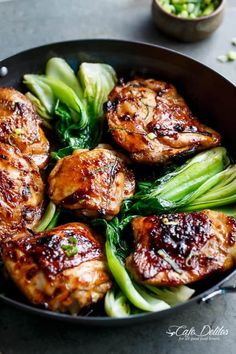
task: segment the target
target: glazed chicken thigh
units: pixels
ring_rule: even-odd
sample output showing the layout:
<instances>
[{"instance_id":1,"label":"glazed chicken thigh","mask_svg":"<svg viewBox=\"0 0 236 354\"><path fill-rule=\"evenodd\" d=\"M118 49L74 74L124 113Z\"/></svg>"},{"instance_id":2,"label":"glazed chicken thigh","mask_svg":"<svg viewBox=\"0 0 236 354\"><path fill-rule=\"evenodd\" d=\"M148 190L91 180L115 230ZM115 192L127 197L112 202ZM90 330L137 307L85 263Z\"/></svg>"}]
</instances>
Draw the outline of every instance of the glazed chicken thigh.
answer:
<instances>
[{"instance_id":1,"label":"glazed chicken thigh","mask_svg":"<svg viewBox=\"0 0 236 354\"><path fill-rule=\"evenodd\" d=\"M36 165L42 168L46 165L49 155L49 143L43 131L40 127L40 118L36 113L30 101L20 92L12 88L0 88L0 142L6 143L18 147L21 151L23 153L32 158Z\"/></svg>"},{"instance_id":2,"label":"glazed chicken thigh","mask_svg":"<svg viewBox=\"0 0 236 354\"><path fill-rule=\"evenodd\" d=\"M137 281L146 284L160 286L174 286L191 283L201 279L213 273L227 270L233 267L236 262L236 220L221 213L209 210L200 212L184 213L143 217L138 217L133 220L132 224L135 242L135 248L133 253L127 258L126 263L127 267Z\"/></svg>"},{"instance_id":3,"label":"glazed chicken thigh","mask_svg":"<svg viewBox=\"0 0 236 354\"><path fill-rule=\"evenodd\" d=\"M159 164L167 162L176 156L190 153L219 145L220 141L220 137L218 133L206 126L200 123L192 114L185 101L177 92L174 86L165 82L152 79L147 80L141 79L137 79L124 84L120 84L115 87L110 94L105 109L109 128L114 139L122 148L129 152L131 158L136 162L150 164Z\"/></svg>"},{"instance_id":4,"label":"glazed chicken thigh","mask_svg":"<svg viewBox=\"0 0 236 354\"><path fill-rule=\"evenodd\" d=\"M46 306L49 310L55 311L68 312L75 314L79 313L82 308L98 301L103 298L107 291L111 288L112 284L107 268L103 250L103 246L98 237L87 225L79 223L72 223L63 225L51 230L28 237L20 237L16 240L8 242L4 245L3 252L3 260L5 268L10 276L25 295L33 304Z\"/></svg>"},{"instance_id":5,"label":"glazed chicken thigh","mask_svg":"<svg viewBox=\"0 0 236 354\"><path fill-rule=\"evenodd\" d=\"M54 203L68 209L76 210L78 214L91 217L102 216L109 218L119 213L120 207L123 200L133 195L135 186L134 177L132 171L127 168L123 156L110 149L107 145L105 147L101 146L93 150L77 150L71 155L60 160L52 171L49 176L49 196Z\"/></svg>"},{"instance_id":6,"label":"glazed chicken thigh","mask_svg":"<svg viewBox=\"0 0 236 354\"><path fill-rule=\"evenodd\" d=\"M31 228L35 226L39 221L41 217L44 191L44 185L39 172L38 168L31 159L24 156L21 153L17 148L6 144L0 143L0 242L6 240L19 232L26 227Z\"/></svg>"}]
</instances>

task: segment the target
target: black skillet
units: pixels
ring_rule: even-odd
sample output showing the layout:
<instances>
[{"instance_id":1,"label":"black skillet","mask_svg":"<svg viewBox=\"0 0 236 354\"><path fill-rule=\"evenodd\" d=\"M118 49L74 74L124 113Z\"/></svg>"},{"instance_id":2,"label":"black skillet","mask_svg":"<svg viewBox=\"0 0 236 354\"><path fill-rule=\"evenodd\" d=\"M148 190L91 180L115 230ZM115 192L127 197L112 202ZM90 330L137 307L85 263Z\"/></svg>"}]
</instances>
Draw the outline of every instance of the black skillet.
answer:
<instances>
[{"instance_id":1,"label":"black skillet","mask_svg":"<svg viewBox=\"0 0 236 354\"><path fill-rule=\"evenodd\" d=\"M223 135L224 140L223 144L233 153L236 148L236 141L234 131L235 124L234 120L235 116L236 87L216 72L192 59L170 50L156 46L133 42L112 40L80 40L53 44L40 47L23 52L0 62L0 73L5 71L2 67L8 68L8 75L0 77L0 86L12 86L20 90L24 89L22 85L22 76L26 73L38 73L43 72L46 62L50 57L59 56L64 58L76 69L79 63L84 61L91 62L103 62L111 64L116 70L119 77L130 77L130 75L142 75L165 80L175 84L180 92L186 99L192 110L201 120L217 130ZM165 316L174 316L176 311L185 311L188 306L195 303L205 302L217 295L236 291L236 286L224 286L223 284L231 278L236 273L235 269L230 272L209 278L195 285L196 295L190 300L185 303L170 309L155 313L149 313L132 316L121 319L114 319L99 315L95 316L92 311L92 315L80 316L72 316L65 314L54 313L28 304L16 290L10 291L0 284L0 300L21 309L41 316L64 321L99 326L124 325L158 319Z\"/></svg>"}]
</instances>

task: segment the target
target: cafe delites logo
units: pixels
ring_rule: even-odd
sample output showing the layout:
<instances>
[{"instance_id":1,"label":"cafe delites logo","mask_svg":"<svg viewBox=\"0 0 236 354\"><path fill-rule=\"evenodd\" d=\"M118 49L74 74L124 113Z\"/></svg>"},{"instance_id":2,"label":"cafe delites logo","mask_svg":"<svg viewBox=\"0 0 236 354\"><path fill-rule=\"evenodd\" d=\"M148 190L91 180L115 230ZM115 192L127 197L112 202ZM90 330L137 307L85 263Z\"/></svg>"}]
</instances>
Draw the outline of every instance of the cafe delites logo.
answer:
<instances>
[{"instance_id":1,"label":"cafe delites logo","mask_svg":"<svg viewBox=\"0 0 236 354\"><path fill-rule=\"evenodd\" d=\"M208 324L204 324L201 328L196 329L193 325L193 327L188 327L185 325L171 325L166 332L167 335L171 337L175 337L180 341L198 341L221 340L219 339L226 336L229 334L229 330L223 326L218 326L214 327Z\"/></svg>"}]
</instances>

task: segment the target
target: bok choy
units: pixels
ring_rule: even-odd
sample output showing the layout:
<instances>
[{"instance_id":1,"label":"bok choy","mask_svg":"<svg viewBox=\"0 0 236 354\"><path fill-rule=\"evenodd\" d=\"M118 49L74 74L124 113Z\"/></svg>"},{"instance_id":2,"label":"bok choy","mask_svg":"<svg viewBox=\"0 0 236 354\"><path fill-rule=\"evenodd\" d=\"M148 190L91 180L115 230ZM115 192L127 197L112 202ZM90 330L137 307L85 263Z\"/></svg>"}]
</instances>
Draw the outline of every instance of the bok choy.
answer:
<instances>
[{"instance_id":1,"label":"bok choy","mask_svg":"<svg viewBox=\"0 0 236 354\"><path fill-rule=\"evenodd\" d=\"M50 201L40 222L35 228L34 231L36 232L40 232L54 228L56 226L60 213L60 209L56 207L56 205L51 201Z\"/></svg>"},{"instance_id":2,"label":"bok choy","mask_svg":"<svg viewBox=\"0 0 236 354\"><path fill-rule=\"evenodd\" d=\"M123 214L132 214L147 215L153 213L167 212L173 210L196 210L220 206L236 202L236 165L229 166L230 162L225 148L221 147L217 147L207 151L199 153L174 171L167 174L152 183L148 182L141 183L141 190L135 194L133 198L125 202L123 208Z\"/></svg>"},{"instance_id":3,"label":"bok choy","mask_svg":"<svg viewBox=\"0 0 236 354\"><path fill-rule=\"evenodd\" d=\"M185 211L200 210L202 209L218 207L231 204L236 202L236 165L232 165L228 167L228 168L212 177L207 181L195 192L194 196L184 208Z\"/></svg>"},{"instance_id":4,"label":"bok choy","mask_svg":"<svg viewBox=\"0 0 236 354\"><path fill-rule=\"evenodd\" d=\"M146 289L136 284L130 276L125 267L124 262L127 255L127 246L124 241L121 240L120 235L121 230L120 230L118 218L114 217L109 223L104 220L101 221L106 224L106 242L105 247L108 265L111 272L119 287L124 295L129 301L132 305L144 311L150 311L148 312L158 311L166 309L170 307L167 303L161 300L154 294L153 294Z\"/></svg>"},{"instance_id":5,"label":"bok choy","mask_svg":"<svg viewBox=\"0 0 236 354\"><path fill-rule=\"evenodd\" d=\"M161 299L167 303L171 306L175 306L176 305L184 302L191 298L195 291L195 290L190 288L190 287L183 285L176 287L157 287L146 285L147 288Z\"/></svg>"},{"instance_id":6,"label":"bok choy","mask_svg":"<svg viewBox=\"0 0 236 354\"><path fill-rule=\"evenodd\" d=\"M74 149L93 148L100 142L102 134L103 116L103 105L107 99L108 95L115 85L117 80L115 71L112 67L106 64L94 63L81 63L77 76L75 73L63 58L51 58L46 65L45 75L28 74L24 75L24 82L30 91L27 96L35 106L37 111L42 118L51 120L50 124L55 128L61 144L59 151L53 153L53 157L58 159L71 153Z\"/></svg>"},{"instance_id":7,"label":"bok choy","mask_svg":"<svg viewBox=\"0 0 236 354\"><path fill-rule=\"evenodd\" d=\"M108 292L105 299L105 310L108 316L115 317L123 317L142 312L149 312L160 311L187 300L191 297L194 291L191 289L185 286L173 288L159 288L152 286L146 286L137 284L125 268L125 260L130 252L129 248L122 234L127 224L132 218L129 218L121 223L117 217L114 217L111 221L99 220L94 221L96 225L102 224L106 229L106 242L105 247L108 265L111 272L116 282L117 286Z\"/></svg>"},{"instance_id":8,"label":"bok choy","mask_svg":"<svg viewBox=\"0 0 236 354\"><path fill-rule=\"evenodd\" d=\"M104 64L82 63L79 68L78 75L83 91L85 99L87 100L88 106L88 110L90 114L99 117L103 115L103 105L106 101L108 95L114 86L116 82L116 75L113 68L110 65Z\"/></svg>"},{"instance_id":9,"label":"bok choy","mask_svg":"<svg viewBox=\"0 0 236 354\"><path fill-rule=\"evenodd\" d=\"M117 290L115 286L114 288L107 292L106 296L105 297L104 306L106 314L110 317L120 318L121 317L128 317L131 313L130 304L128 300L121 291Z\"/></svg>"}]
</instances>

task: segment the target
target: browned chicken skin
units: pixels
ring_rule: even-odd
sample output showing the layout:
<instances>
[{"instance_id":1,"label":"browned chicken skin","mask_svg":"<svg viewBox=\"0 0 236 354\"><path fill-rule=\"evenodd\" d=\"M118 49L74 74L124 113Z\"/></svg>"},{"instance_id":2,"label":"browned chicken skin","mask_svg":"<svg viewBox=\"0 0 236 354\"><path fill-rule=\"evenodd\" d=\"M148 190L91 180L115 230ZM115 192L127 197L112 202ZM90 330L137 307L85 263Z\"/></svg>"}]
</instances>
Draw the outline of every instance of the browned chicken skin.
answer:
<instances>
[{"instance_id":1,"label":"browned chicken skin","mask_svg":"<svg viewBox=\"0 0 236 354\"><path fill-rule=\"evenodd\" d=\"M164 163L179 155L201 150L219 145L220 141L220 135L213 130L200 123L192 114L185 101L177 92L174 86L165 82L152 79L147 80L139 79L123 84L117 85L110 94L106 107L106 115L112 136L117 143L130 153L131 158L136 162L151 164L159 164Z\"/></svg>"},{"instance_id":2,"label":"browned chicken skin","mask_svg":"<svg viewBox=\"0 0 236 354\"><path fill-rule=\"evenodd\" d=\"M77 150L71 155L60 160L52 171L49 176L49 195L54 203L68 209L72 209L83 215L91 217L102 215L109 218L119 213L120 207L123 200L133 195L135 186L134 177L132 171L127 168L123 156L110 149L106 144L105 148L102 146L92 150Z\"/></svg>"},{"instance_id":3,"label":"browned chicken skin","mask_svg":"<svg viewBox=\"0 0 236 354\"><path fill-rule=\"evenodd\" d=\"M18 147L21 151L23 153L32 158L38 167L43 168L47 163L49 155L49 143L45 136L43 131L40 127L40 118L36 113L30 101L20 92L12 88L0 88L0 142L6 143Z\"/></svg>"},{"instance_id":4,"label":"browned chicken skin","mask_svg":"<svg viewBox=\"0 0 236 354\"><path fill-rule=\"evenodd\" d=\"M133 220L132 224L135 242L135 250L126 260L127 267L137 281L142 283L159 286L174 286L191 283L211 274L217 272L224 271L233 267L236 262L236 220L221 213L208 210L200 212L186 213L179 213L175 214L143 217L138 217Z\"/></svg>"},{"instance_id":5,"label":"browned chicken skin","mask_svg":"<svg viewBox=\"0 0 236 354\"><path fill-rule=\"evenodd\" d=\"M31 228L37 224L41 218L43 201L44 187L38 168L31 159L25 156L16 148L6 144L0 143L0 242L6 240L19 232L26 227Z\"/></svg>"},{"instance_id":6,"label":"browned chicken skin","mask_svg":"<svg viewBox=\"0 0 236 354\"><path fill-rule=\"evenodd\" d=\"M64 225L51 230L31 236L25 236L5 244L3 250L3 260L5 268L16 284L33 304L46 306L49 310L65 312L70 312L75 315L84 307L96 302L103 298L107 291L111 288L112 284L104 256L103 246L98 237L87 225L79 223L73 223Z\"/></svg>"}]
</instances>

